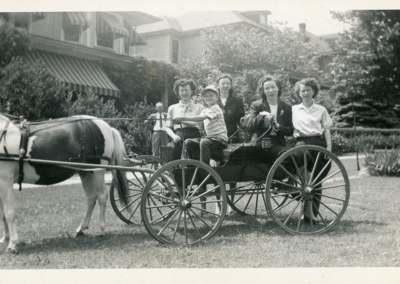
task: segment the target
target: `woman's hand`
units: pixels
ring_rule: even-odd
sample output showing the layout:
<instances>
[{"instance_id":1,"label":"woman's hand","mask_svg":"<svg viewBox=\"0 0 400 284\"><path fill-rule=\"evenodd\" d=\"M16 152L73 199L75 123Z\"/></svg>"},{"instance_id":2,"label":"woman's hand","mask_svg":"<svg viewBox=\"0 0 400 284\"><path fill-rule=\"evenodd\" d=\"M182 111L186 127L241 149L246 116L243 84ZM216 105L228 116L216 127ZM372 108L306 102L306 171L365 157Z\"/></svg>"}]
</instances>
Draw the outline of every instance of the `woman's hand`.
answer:
<instances>
[{"instance_id":1,"label":"woman's hand","mask_svg":"<svg viewBox=\"0 0 400 284\"><path fill-rule=\"evenodd\" d=\"M332 152L332 145L330 144L327 145L327 150L331 152Z\"/></svg>"},{"instance_id":2,"label":"woman's hand","mask_svg":"<svg viewBox=\"0 0 400 284\"><path fill-rule=\"evenodd\" d=\"M263 116L267 116L272 117L274 116L270 113L266 111L263 111L259 113L259 115Z\"/></svg>"},{"instance_id":3,"label":"woman's hand","mask_svg":"<svg viewBox=\"0 0 400 284\"><path fill-rule=\"evenodd\" d=\"M181 140L180 136L179 136L175 134L170 138L172 138L174 143L176 143L180 141Z\"/></svg>"}]
</instances>

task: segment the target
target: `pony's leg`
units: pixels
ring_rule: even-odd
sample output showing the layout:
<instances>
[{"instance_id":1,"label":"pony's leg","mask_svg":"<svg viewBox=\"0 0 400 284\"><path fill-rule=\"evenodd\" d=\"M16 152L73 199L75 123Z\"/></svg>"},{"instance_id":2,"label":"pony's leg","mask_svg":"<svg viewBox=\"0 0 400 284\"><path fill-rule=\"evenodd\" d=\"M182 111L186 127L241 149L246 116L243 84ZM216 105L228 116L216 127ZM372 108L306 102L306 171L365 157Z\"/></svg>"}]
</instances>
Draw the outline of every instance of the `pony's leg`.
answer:
<instances>
[{"instance_id":1,"label":"pony's leg","mask_svg":"<svg viewBox=\"0 0 400 284\"><path fill-rule=\"evenodd\" d=\"M89 225L92 213L97 199L99 202L100 210L99 219L100 227L103 235L105 228L105 219L106 205L108 197L108 193L106 189L105 183L104 176L105 171L97 171L93 173L83 172L80 173L80 176L84 190L86 194L87 204L86 212L84 217L80 225L77 230L77 236L83 235L83 231L89 228Z\"/></svg>"},{"instance_id":2,"label":"pony's leg","mask_svg":"<svg viewBox=\"0 0 400 284\"><path fill-rule=\"evenodd\" d=\"M18 252L16 247L19 241L17 230L16 222L15 205L15 198L14 193L12 188L14 175L13 174L13 170L11 167L7 173L3 171L0 177L0 198L2 203L2 207L4 214L2 217L4 224L8 225L9 243L7 247L7 251L14 253ZM7 237L7 230L5 226L5 236L4 241Z\"/></svg>"},{"instance_id":3,"label":"pony's leg","mask_svg":"<svg viewBox=\"0 0 400 284\"><path fill-rule=\"evenodd\" d=\"M76 231L76 236L82 236L84 235L83 231L88 229L92 213L97 199L97 195L96 191L94 187L94 173L92 172L80 172L79 174L81 179L82 185L86 195L86 208L85 215L81 222L81 223Z\"/></svg>"},{"instance_id":4,"label":"pony's leg","mask_svg":"<svg viewBox=\"0 0 400 284\"><path fill-rule=\"evenodd\" d=\"M95 175L95 187L97 194L97 199L99 203L100 208L99 217L99 222L101 231L101 235L105 234L104 233L105 227L105 220L106 206L108 198L108 192L106 188L105 181L105 172L103 171L98 171Z\"/></svg>"},{"instance_id":5,"label":"pony's leg","mask_svg":"<svg viewBox=\"0 0 400 284\"><path fill-rule=\"evenodd\" d=\"M9 241L10 236L9 235L9 230L7 222L5 216L4 211L3 204L0 198L0 217L3 223L4 230L4 234L2 238L0 239L0 243L4 243Z\"/></svg>"}]
</instances>

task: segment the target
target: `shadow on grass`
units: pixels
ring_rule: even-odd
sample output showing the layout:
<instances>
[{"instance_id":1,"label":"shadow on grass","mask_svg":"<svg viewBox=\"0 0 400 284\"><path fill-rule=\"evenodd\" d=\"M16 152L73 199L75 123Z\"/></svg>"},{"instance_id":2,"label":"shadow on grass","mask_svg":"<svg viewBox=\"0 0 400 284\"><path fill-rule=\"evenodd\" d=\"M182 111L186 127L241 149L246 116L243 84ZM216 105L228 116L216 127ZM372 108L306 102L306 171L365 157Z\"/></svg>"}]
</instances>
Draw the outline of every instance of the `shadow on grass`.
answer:
<instances>
[{"instance_id":1,"label":"shadow on grass","mask_svg":"<svg viewBox=\"0 0 400 284\"><path fill-rule=\"evenodd\" d=\"M37 254L38 252L43 253L57 252L61 253L66 252L97 250L105 247L121 249L125 246L142 245L146 242L154 240L146 233L140 233L136 232L132 233L122 233L108 232L104 236L98 235L86 235L81 237L77 237L69 235L65 236L46 239L37 242L29 243L21 243L18 245L18 249L21 254L26 255Z\"/></svg>"}]
</instances>

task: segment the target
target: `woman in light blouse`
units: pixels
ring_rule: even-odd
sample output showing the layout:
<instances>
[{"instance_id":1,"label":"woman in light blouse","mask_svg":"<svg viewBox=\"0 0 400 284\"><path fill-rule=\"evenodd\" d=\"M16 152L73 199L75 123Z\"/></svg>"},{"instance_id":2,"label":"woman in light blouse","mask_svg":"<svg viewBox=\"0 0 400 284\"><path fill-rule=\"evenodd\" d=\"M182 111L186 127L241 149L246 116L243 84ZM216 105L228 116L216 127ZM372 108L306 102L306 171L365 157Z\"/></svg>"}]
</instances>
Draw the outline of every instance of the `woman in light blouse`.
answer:
<instances>
[{"instance_id":1,"label":"woman in light blouse","mask_svg":"<svg viewBox=\"0 0 400 284\"><path fill-rule=\"evenodd\" d=\"M324 106L314 103L313 99L316 97L319 91L319 86L317 80L313 78L305 78L297 83L295 87L295 92L302 99L302 103L292 107L292 111L294 131L293 135L297 141L312 145L320 146L326 148L330 151L332 150L330 127L333 125L332 120Z\"/></svg>"},{"instance_id":2,"label":"woman in light blouse","mask_svg":"<svg viewBox=\"0 0 400 284\"><path fill-rule=\"evenodd\" d=\"M294 136L297 142L296 146L304 144L319 146L327 149L331 152L332 148L330 128L333 124L331 119L325 107L314 102L313 100L317 95L319 91L319 86L317 80L313 78L305 78L295 84L295 92L302 99L302 103L292 107L293 122L294 130ZM304 221L309 224L311 218L314 223L319 223L316 221L318 216L322 190L316 189L312 201L315 205L309 204L304 207L309 209L305 210ZM316 171L320 172L324 167L327 162L324 158L318 160ZM330 164L319 177L316 182L317 183L325 178L330 169ZM317 188L321 188L322 184L315 187ZM313 169L309 168L305 170L311 171ZM315 157L315 152L311 154Z\"/></svg>"},{"instance_id":3,"label":"woman in light blouse","mask_svg":"<svg viewBox=\"0 0 400 284\"><path fill-rule=\"evenodd\" d=\"M174 143L173 156L173 160L177 160L181 158L183 139L194 138L201 138L199 130L202 129L202 122L182 121L182 130L181 125L173 122L174 117L190 116L198 116L204 109L203 105L193 103L191 98L195 90L195 85L192 80L181 79L174 82L174 92L180 99L179 103L172 105L168 108L166 130L167 134L171 137Z\"/></svg>"}]
</instances>

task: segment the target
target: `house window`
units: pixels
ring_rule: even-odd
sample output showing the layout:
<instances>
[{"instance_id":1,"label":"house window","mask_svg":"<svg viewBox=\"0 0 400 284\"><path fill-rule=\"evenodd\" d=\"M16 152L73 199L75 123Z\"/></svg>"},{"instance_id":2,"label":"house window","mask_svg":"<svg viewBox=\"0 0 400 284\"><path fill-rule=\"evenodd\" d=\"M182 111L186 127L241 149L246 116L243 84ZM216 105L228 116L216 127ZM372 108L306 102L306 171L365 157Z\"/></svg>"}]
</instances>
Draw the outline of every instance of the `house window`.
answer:
<instances>
[{"instance_id":1,"label":"house window","mask_svg":"<svg viewBox=\"0 0 400 284\"><path fill-rule=\"evenodd\" d=\"M114 40L114 34L106 33L108 34L97 34L97 45L100 46L108 48L113 48Z\"/></svg>"},{"instance_id":2,"label":"house window","mask_svg":"<svg viewBox=\"0 0 400 284\"><path fill-rule=\"evenodd\" d=\"M125 54L129 56L130 52L129 54L130 49L130 45L129 42L130 44L130 39L128 38L124 38L124 50Z\"/></svg>"},{"instance_id":3,"label":"house window","mask_svg":"<svg viewBox=\"0 0 400 284\"><path fill-rule=\"evenodd\" d=\"M64 39L65 41L80 42L81 27L76 25L72 26L69 26L64 28Z\"/></svg>"},{"instance_id":4,"label":"house window","mask_svg":"<svg viewBox=\"0 0 400 284\"><path fill-rule=\"evenodd\" d=\"M172 42L172 63L178 63L179 61L179 41L173 39Z\"/></svg>"}]
</instances>

